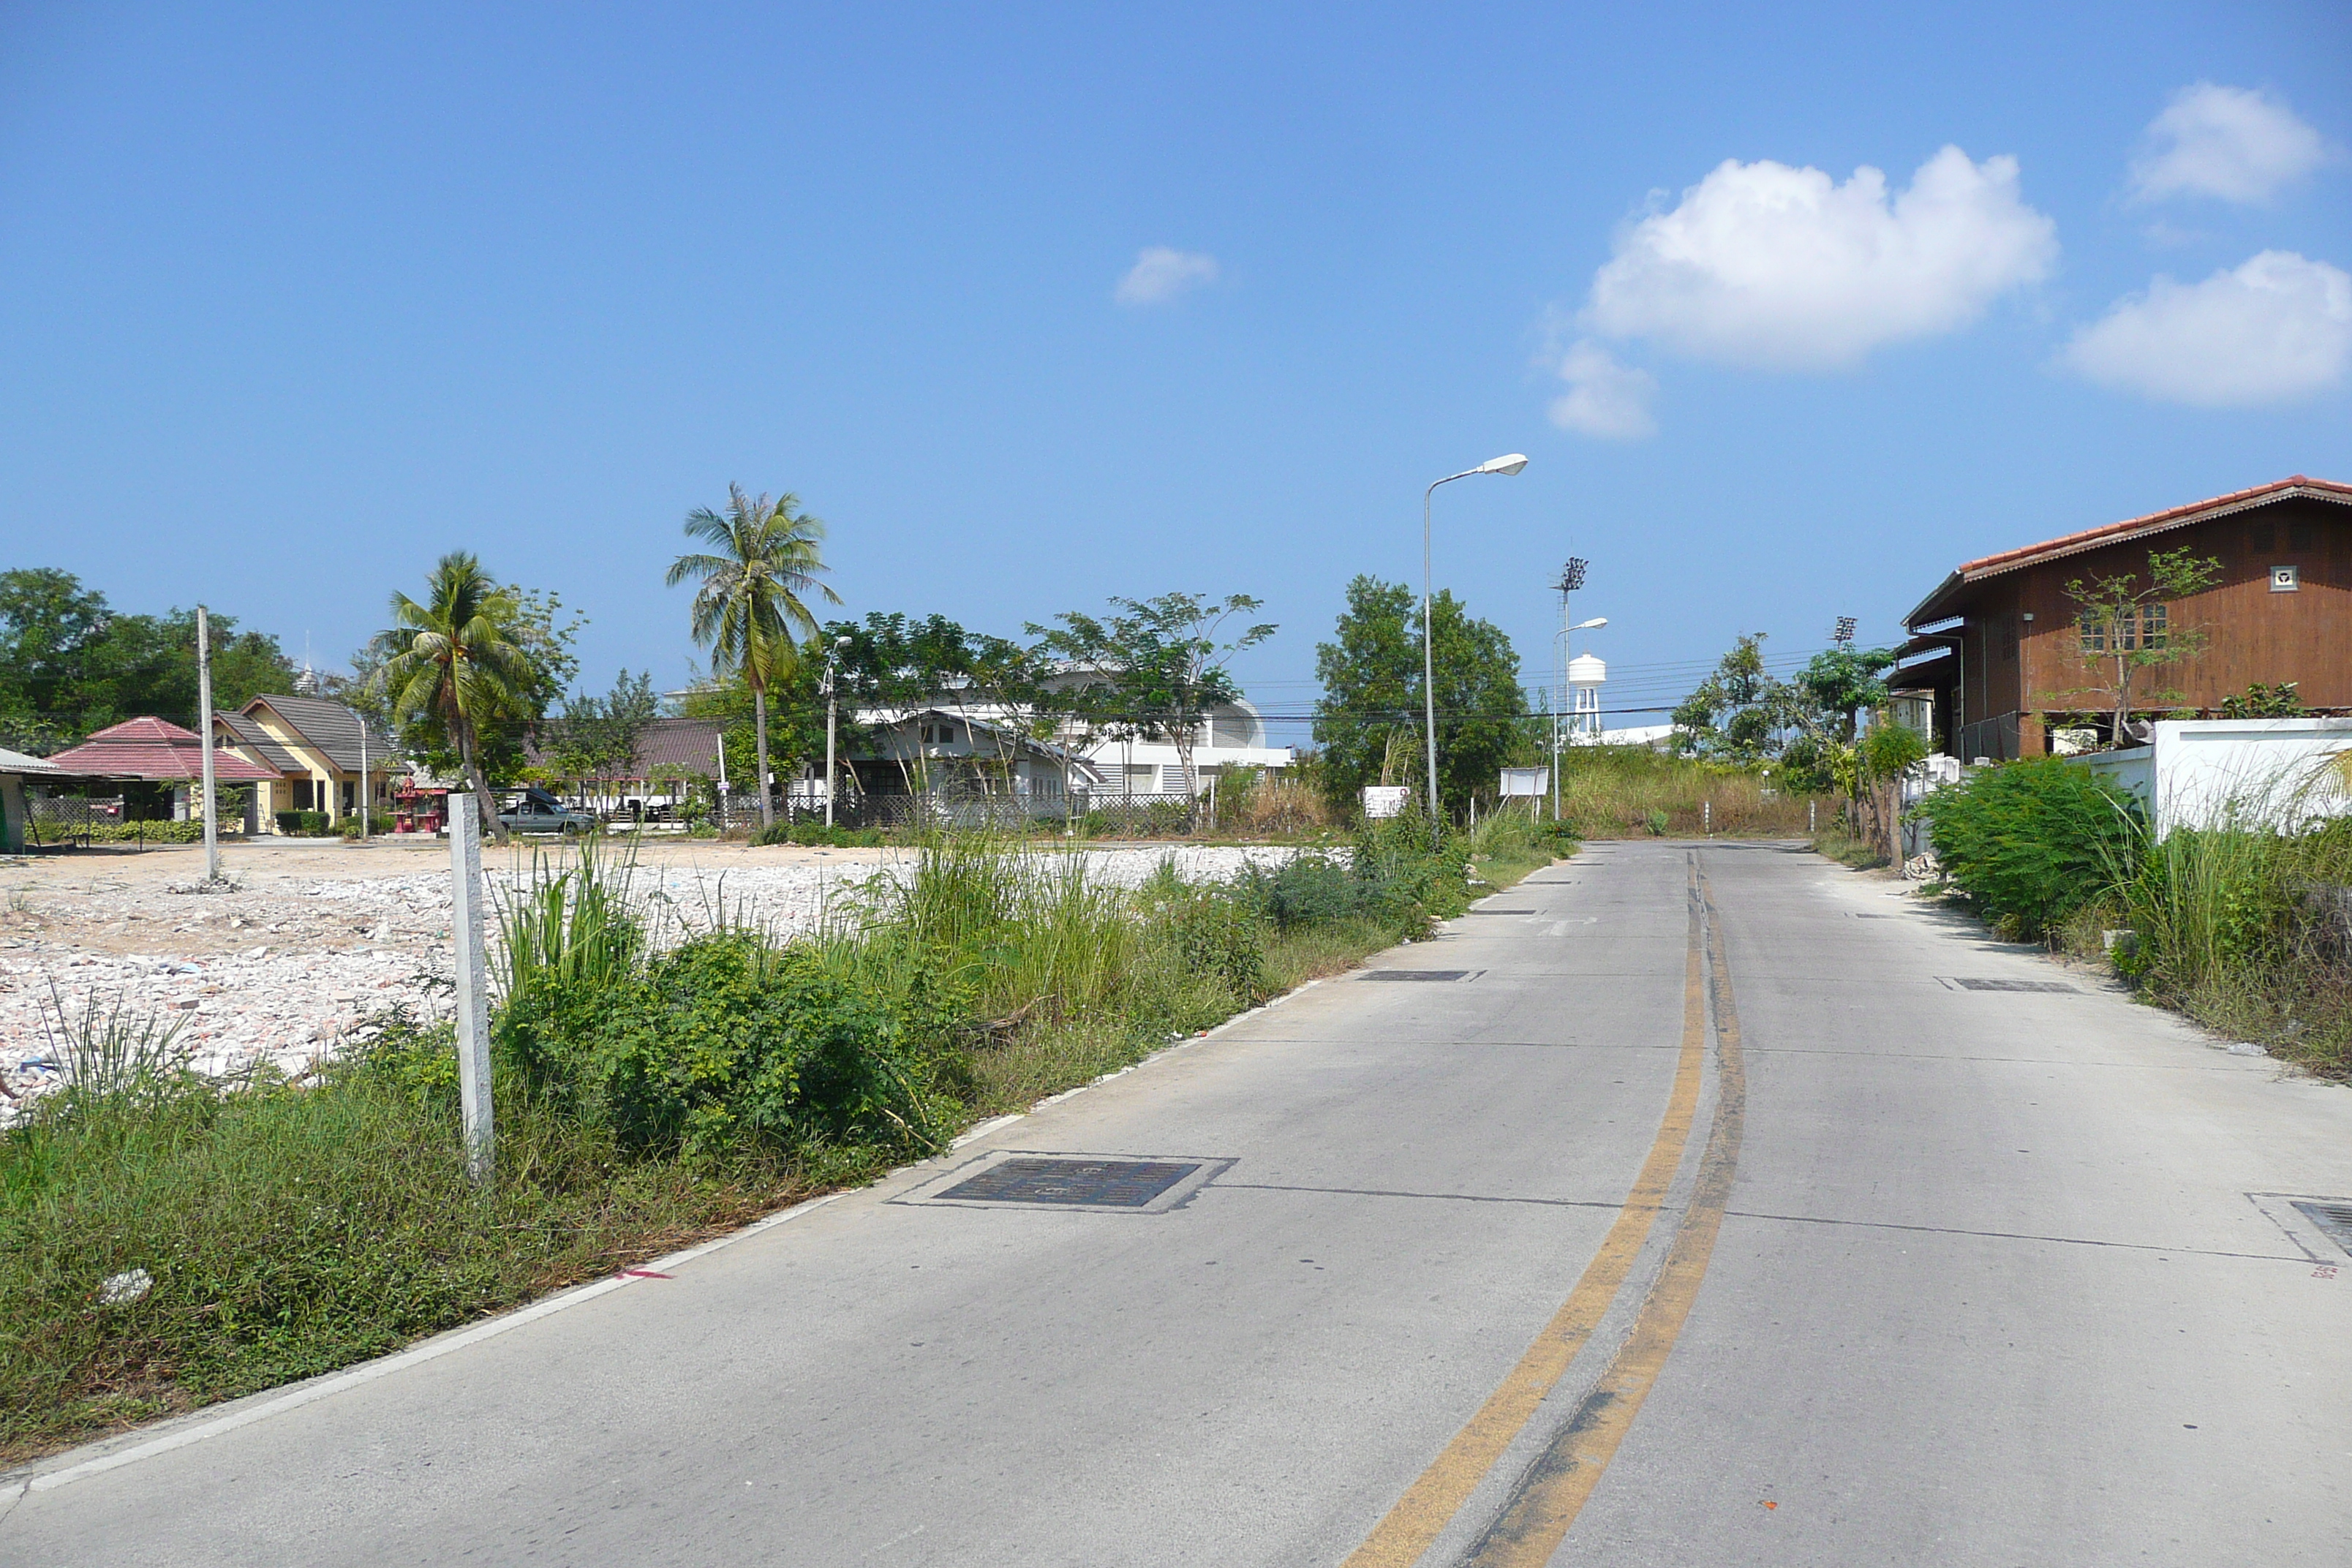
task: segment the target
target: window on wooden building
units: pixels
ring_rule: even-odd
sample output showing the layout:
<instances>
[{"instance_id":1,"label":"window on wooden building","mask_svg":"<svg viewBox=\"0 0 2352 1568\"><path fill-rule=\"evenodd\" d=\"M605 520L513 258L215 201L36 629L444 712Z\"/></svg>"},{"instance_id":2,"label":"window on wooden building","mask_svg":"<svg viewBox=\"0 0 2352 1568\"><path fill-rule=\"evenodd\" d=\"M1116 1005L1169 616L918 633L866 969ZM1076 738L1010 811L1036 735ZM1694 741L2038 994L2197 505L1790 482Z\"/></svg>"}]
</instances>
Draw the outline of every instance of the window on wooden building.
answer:
<instances>
[{"instance_id":1,"label":"window on wooden building","mask_svg":"<svg viewBox=\"0 0 2352 1568\"><path fill-rule=\"evenodd\" d=\"M2112 614L2085 610L2078 617L2082 651L2087 655L2162 648L2168 645L2168 606L2161 603L2125 607Z\"/></svg>"}]
</instances>

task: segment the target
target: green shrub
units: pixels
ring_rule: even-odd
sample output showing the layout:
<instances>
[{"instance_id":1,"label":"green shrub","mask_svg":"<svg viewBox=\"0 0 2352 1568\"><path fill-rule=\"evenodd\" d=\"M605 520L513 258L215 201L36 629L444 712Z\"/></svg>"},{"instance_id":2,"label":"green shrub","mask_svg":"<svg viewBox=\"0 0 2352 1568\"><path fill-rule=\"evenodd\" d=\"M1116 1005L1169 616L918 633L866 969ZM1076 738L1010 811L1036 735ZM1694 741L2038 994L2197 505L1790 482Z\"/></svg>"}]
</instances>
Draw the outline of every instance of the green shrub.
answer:
<instances>
[{"instance_id":1,"label":"green shrub","mask_svg":"<svg viewBox=\"0 0 2352 1568\"><path fill-rule=\"evenodd\" d=\"M1916 809L1931 825L1931 840L1947 879L1985 912L2023 937L2035 937L2131 873L2143 833L2137 803L2085 767L2053 756L1981 768L1962 783L1930 793Z\"/></svg>"},{"instance_id":2,"label":"green shrub","mask_svg":"<svg viewBox=\"0 0 2352 1568\"><path fill-rule=\"evenodd\" d=\"M1349 862L1325 853L1300 854L1274 869L1255 866L1245 868L1240 879L1265 918L1282 931L1344 921L1366 912L1366 888L1353 874Z\"/></svg>"},{"instance_id":3,"label":"green shrub","mask_svg":"<svg viewBox=\"0 0 2352 1568\"><path fill-rule=\"evenodd\" d=\"M751 841L755 846L790 845L810 847L877 847L888 841L886 832L878 828L853 828L836 825L829 827L820 821L778 821L754 834Z\"/></svg>"},{"instance_id":4,"label":"green shrub","mask_svg":"<svg viewBox=\"0 0 2352 1568\"><path fill-rule=\"evenodd\" d=\"M897 1023L875 997L830 972L818 953L805 948L772 949L748 932L723 931L694 939L614 985L594 986L534 982L514 994L499 1023L500 1053L533 1084L637 1152L678 1152L698 1167L722 1166L748 1142L790 1152L803 1146L876 1145L921 1155L942 1146L950 1121L929 1088L928 1065L908 1048Z\"/></svg>"},{"instance_id":5,"label":"green shrub","mask_svg":"<svg viewBox=\"0 0 2352 1568\"><path fill-rule=\"evenodd\" d=\"M278 811L274 814L278 830L283 835L297 837L320 837L328 835L331 830L329 816L322 811L304 809Z\"/></svg>"},{"instance_id":6,"label":"green shrub","mask_svg":"<svg viewBox=\"0 0 2352 1568\"><path fill-rule=\"evenodd\" d=\"M1249 1006L1264 997L1265 931L1250 901L1227 890L1194 889L1175 901L1168 910L1177 949L1188 973L1221 982L1238 1006Z\"/></svg>"},{"instance_id":7,"label":"green shrub","mask_svg":"<svg viewBox=\"0 0 2352 1568\"><path fill-rule=\"evenodd\" d=\"M509 1083L498 1086L499 1182L479 1187L468 1179L457 1127L456 1059L446 1029L419 1029L411 1018L308 1088L265 1081L238 1092L45 1100L36 1115L0 1134L0 1464L156 1415L330 1371L754 1216L796 1190L774 1172L749 1183L698 1178L673 1162L622 1160L610 1137L559 1117ZM100 1283L137 1268L152 1282L138 1300L105 1304Z\"/></svg>"},{"instance_id":8,"label":"green shrub","mask_svg":"<svg viewBox=\"0 0 2352 1568\"><path fill-rule=\"evenodd\" d=\"M201 820L173 821L149 820L121 823L94 823L89 828L89 838L94 843L189 844L200 842L204 837Z\"/></svg>"}]
</instances>

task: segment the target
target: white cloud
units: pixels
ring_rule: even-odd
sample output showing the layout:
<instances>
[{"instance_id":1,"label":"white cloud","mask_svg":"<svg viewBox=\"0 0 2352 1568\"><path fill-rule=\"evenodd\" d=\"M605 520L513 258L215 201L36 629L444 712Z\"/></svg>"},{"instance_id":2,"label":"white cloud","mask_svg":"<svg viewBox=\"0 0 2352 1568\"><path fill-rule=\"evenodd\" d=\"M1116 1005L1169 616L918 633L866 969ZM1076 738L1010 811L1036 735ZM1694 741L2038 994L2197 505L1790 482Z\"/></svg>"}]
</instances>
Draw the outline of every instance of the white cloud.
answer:
<instances>
[{"instance_id":1,"label":"white cloud","mask_svg":"<svg viewBox=\"0 0 2352 1568\"><path fill-rule=\"evenodd\" d=\"M1656 390L1656 379L1646 371L1621 364L1603 347L1583 340L1570 348L1558 372L1570 389L1549 405L1550 418L1560 428L1603 439L1628 440L1653 436L1657 429L1649 406Z\"/></svg>"},{"instance_id":2,"label":"white cloud","mask_svg":"<svg viewBox=\"0 0 2352 1568\"><path fill-rule=\"evenodd\" d=\"M2281 188L2312 172L2326 159L2328 149L2318 132L2268 94L2200 81L2178 92L2147 131L2145 149L2132 164L2133 195L2147 201L2181 195L2211 196L2231 202L2252 204L2267 201Z\"/></svg>"},{"instance_id":3,"label":"white cloud","mask_svg":"<svg viewBox=\"0 0 2352 1568\"><path fill-rule=\"evenodd\" d=\"M1220 268L1214 258L1204 253L1186 252L1165 247L1151 247L1141 249L1134 265L1120 280L1113 295L1118 303L1130 306L1166 303L1192 289L1217 281Z\"/></svg>"},{"instance_id":4,"label":"white cloud","mask_svg":"<svg viewBox=\"0 0 2352 1568\"><path fill-rule=\"evenodd\" d=\"M2101 320L2079 331L2061 356L2063 363L2094 382L2164 401L2210 407L2271 404L2308 397L2343 382L2352 364L2352 274L2291 252L2268 250L2192 286L2158 275L2147 292L2119 300Z\"/></svg>"},{"instance_id":5,"label":"white cloud","mask_svg":"<svg viewBox=\"0 0 2352 1568\"><path fill-rule=\"evenodd\" d=\"M1819 169L1726 160L1669 211L1653 213L1625 230L1594 279L1584 320L1604 336L1655 339L1685 354L1776 368L1822 370L1851 366L1883 344L1953 331L1972 321L2001 293L2043 279L2058 254L2053 222L2020 200L2016 160L1995 156L1979 164L1948 145L1918 168L1908 187L1890 197L1883 172L1865 165L1841 185Z\"/></svg>"}]
</instances>

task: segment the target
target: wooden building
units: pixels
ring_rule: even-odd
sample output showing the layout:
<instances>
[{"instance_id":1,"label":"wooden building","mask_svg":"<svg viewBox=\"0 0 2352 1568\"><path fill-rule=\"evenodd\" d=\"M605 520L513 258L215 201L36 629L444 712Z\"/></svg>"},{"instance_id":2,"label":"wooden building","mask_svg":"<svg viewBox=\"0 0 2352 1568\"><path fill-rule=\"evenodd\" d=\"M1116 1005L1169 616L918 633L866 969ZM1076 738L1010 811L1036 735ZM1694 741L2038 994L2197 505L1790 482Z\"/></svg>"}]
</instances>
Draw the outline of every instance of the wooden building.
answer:
<instances>
[{"instance_id":1,"label":"wooden building","mask_svg":"<svg viewBox=\"0 0 2352 1568\"><path fill-rule=\"evenodd\" d=\"M2129 574L2147 584L2150 552L2187 549L2221 563L2218 582L2147 621L2150 637L2202 633L2201 655L2153 666L2138 677L2133 715L2215 716L2223 701L2256 684L2297 683L2302 702L2313 712L2352 711L2352 485L2297 477L1964 563L1905 618L1912 637L1893 679L1896 689L1932 699L1935 744L1963 760L2040 755L2050 750L2052 729L2080 724L2107 742L2112 704L2095 664L2097 632L2082 625L2068 584Z\"/></svg>"}]
</instances>

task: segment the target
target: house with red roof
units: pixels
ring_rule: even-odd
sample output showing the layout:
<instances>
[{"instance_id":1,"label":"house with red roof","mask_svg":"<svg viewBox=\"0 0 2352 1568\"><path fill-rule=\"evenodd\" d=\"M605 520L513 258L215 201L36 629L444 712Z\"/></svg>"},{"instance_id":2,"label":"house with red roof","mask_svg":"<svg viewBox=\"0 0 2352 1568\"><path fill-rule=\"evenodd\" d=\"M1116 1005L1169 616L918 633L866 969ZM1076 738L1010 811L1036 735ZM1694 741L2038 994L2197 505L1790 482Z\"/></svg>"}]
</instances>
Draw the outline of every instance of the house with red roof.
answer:
<instances>
[{"instance_id":1,"label":"house with red roof","mask_svg":"<svg viewBox=\"0 0 2352 1568\"><path fill-rule=\"evenodd\" d=\"M2224 701L2253 686L2294 683L2308 711L2352 713L2352 484L2296 477L1982 557L1961 563L1905 618L1912 637L1892 679L1897 691L1932 705L1931 734L1937 748L1967 761L2042 755L2053 749L2053 730L2085 728L2112 743L2098 665L2107 637L2145 637L2153 648L2185 631L2202 635L2198 655L2152 666L2134 700L2133 718L2215 716ZM2211 587L2167 605L2145 607L2134 626L2104 626L2084 619L2068 584L2127 574L2147 584L2150 552L2186 549L2221 564Z\"/></svg>"},{"instance_id":2,"label":"house with red roof","mask_svg":"<svg viewBox=\"0 0 2352 1568\"><path fill-rule=\"evenodd\" d=\"M173 820L184 820L202 810L203 745L196 733L153 716L142 716L99 731L81 743L45 759L51 768L62 773L163 784L170 788ZM280 778L277 769L216 747L212 754L216 785L267 784Z\"/></svg>"}]
</instances>

